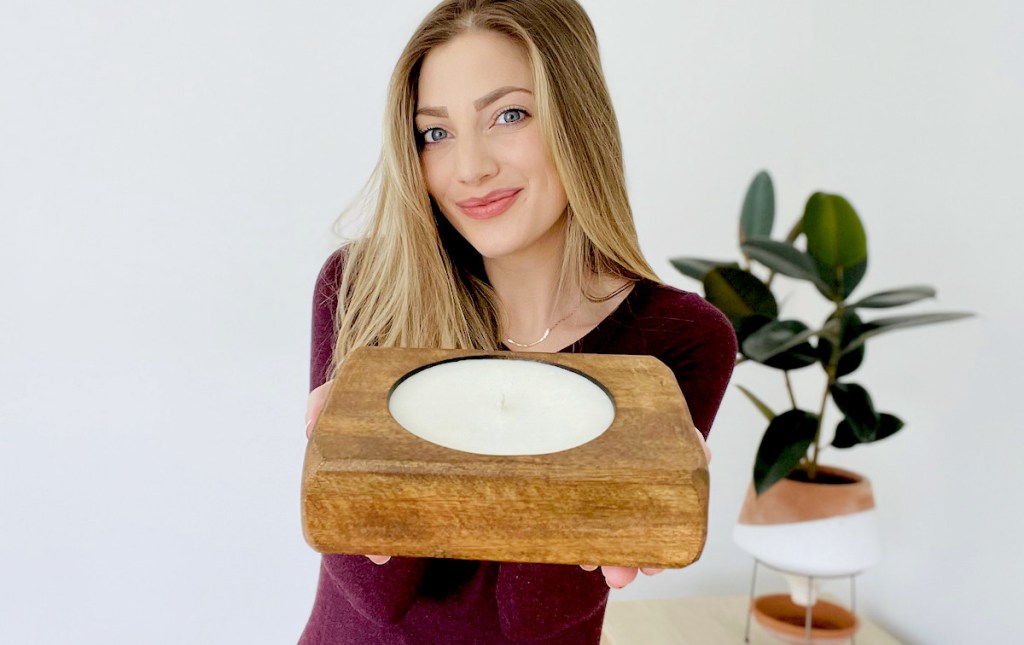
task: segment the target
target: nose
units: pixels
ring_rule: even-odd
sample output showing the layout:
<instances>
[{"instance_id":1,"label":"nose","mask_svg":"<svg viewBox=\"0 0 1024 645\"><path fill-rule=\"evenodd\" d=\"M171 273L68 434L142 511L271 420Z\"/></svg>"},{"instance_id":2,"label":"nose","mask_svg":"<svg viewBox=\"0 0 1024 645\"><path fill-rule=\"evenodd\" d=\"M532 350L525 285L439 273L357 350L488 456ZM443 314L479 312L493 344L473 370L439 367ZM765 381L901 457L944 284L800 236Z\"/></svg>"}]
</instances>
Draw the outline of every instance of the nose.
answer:
<instances>
[{"instance_id":1,"label":"nose","mask_svg":"<svg viewBox=\"0 0 1024 645\"><path fill-rule=\"evenodd\" d=\"M498 165L485 140L479 136L471 134L463 137L458 141L456 152L456 173L460 182L469 185L478 185L484 180L496 174L498 170Z\"/></svg>"}]
</instances>

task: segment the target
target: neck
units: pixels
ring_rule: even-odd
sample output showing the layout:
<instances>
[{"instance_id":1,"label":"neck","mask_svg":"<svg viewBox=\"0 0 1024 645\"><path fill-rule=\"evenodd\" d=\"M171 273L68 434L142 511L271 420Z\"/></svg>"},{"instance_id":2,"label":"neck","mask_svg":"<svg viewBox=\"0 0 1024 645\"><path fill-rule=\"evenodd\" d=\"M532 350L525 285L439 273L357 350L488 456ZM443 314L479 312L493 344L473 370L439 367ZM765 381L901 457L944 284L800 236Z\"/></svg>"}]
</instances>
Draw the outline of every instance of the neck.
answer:
<instances>
[{"instance_id":1,"label":"neck","mask_svg":"<svg viewBox=\"0 0 1024 645\"><path fill-rule=\"evenodd\" d=\"M581 294L578 286L570 284L564 293L558 294L564 250L564 236L560 229L557 235L548 236L520 254L498 258L484 258L484 264L489 280L497 295L505 318L504 336L512 338L521 343L533 342L539 338L557 321L571 312L580 302Z\"/></svg>"}]
</instances>

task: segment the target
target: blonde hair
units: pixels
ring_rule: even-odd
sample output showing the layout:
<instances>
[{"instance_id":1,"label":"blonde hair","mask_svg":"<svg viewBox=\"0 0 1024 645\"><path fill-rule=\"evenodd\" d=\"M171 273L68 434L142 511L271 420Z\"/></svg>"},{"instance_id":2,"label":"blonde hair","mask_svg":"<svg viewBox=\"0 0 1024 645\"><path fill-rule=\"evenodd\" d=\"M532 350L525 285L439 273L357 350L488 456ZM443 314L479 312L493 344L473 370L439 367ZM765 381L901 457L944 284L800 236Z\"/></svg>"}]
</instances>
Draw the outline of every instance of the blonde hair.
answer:
<instances>
[{"instance_id":1,"label":"blonde hair","mask_svg":"<svg viewBox=\"0 0 1024 645\"><path fill-rule=\"evenodd\" d=\"M502 314L479 255L450 225L429 196L421 168L414 124L419 71L427 52L469 30L490 30L506 36L525 49L532 69L537 107L537 118L568 199L563 263L559 291L574 286L585 290L591 275L612 275L634 281L643 278L660 282L640 252L626 191L620 134L600 63L596 34L583 8L573 0L447 0L438 5L417 28L396 65L389 85L381 156L368 186L376 195L376 204L365 234L347 246L334 325L338 336L327 377L332 379L340 362L355 348L368 345L414 347L497 349ZM583 294L594 302L611 297Z\"/></svg>"}]
</instances>

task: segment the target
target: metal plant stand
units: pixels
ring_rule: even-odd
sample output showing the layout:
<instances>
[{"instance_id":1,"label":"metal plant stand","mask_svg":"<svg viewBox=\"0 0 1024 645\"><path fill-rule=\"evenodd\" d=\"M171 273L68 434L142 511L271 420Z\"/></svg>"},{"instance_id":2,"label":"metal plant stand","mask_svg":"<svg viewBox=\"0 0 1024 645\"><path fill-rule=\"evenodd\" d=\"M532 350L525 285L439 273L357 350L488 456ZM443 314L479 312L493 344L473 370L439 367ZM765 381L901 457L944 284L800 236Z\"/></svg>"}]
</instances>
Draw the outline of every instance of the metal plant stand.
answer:
<instances>
[{"instance_id":1,"label":"metal plant stand","mask_svg":"<svg viewBox=\"0 0 1024 645\"><path fill-rule=\"evenodd\" d=\"M785 574L793 574L793 572L783 570L764 563L755 558L751 582L744 642L750 643L750 630L758 567L763 566ZM855 591L855 573L846 575L826 576L808 576L808 598L812 597L814 580L819 579L833 579L848 578L850 583L850 611L856 616ZM813 605L807 605L805 616L805 643L810 645L812 629L812 613ZM851 645L856 645L856 633L851 638Z\"/></svg>"}]
</instances>

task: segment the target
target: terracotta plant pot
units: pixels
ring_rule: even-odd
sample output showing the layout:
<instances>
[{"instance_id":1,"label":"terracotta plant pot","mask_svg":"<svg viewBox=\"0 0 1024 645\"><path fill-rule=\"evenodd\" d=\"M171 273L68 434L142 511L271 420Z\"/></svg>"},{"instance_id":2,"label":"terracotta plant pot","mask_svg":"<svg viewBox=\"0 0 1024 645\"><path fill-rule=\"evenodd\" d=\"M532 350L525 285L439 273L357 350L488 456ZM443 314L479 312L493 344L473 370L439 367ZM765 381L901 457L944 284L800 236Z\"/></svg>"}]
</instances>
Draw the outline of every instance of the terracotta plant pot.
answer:
<instances>
[{"instance_id":1,"label":"terracotta plant pot","mask_svg":"<svg viewBox=\"0 0 1024 645\"><path fill-rule=\"evenodd\" d=\"M838 645L848 642L858 629L858 621L856 616L841 606L820 599L812 608L810 641L807 640L806 623L806 608L796 604L786 594L774 594L756 598L753 605L753 613L757 621L764 629L787 643L800 644L810 643L814 645Z\"/></svg>"},{"instance_id":2,"label":"terracotta plant pot","mask_svg":"<svg viewBox=\"0 0 1024 645\"><path fill-rule=\"evenodd\" d=\"M758 497L750 486L734 532L734 539L738 545L764 564L782 571L807 577L832 577L856 574L877 563L880 558L880 545L877 516L869 480L856 473L833 467L819 466L817 482L782 479ZM807 596L807 582L805 577L802 583L797 579L790 581L794 601L809 604L814 602L814 590Z\"/></svg>"}]
</instances>

